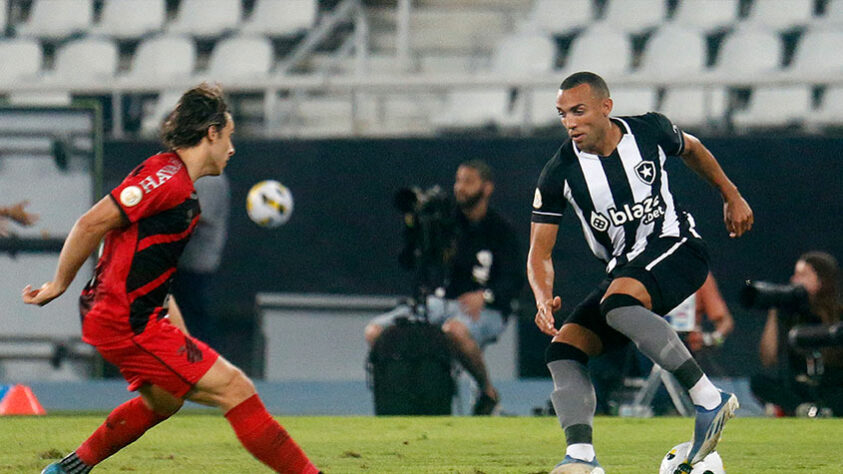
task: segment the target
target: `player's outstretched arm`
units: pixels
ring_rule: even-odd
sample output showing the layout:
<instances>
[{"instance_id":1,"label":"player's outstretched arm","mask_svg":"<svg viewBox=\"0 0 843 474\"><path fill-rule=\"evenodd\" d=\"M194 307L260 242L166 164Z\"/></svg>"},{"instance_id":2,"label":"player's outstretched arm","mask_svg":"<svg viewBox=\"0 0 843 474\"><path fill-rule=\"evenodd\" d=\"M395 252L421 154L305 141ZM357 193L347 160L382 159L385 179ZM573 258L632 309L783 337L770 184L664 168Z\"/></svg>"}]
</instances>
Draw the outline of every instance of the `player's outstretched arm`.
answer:
<instances>
[{"instance_id":1,"label":"player's outstretched arm","mask_svg":"<svg viewBox=\"0 0 843 474\"><path fill-rule=\"evenodd\" d=\"M530 248L528 256L527 271L528 279L536 300L537 309L535 323L542 332L554 337L558 333L554 326L553 313L561 308L561 298L553 296L554 272L552 257L552 251L555 243L559 225L533 222L531 226Z\"/></svg>"},{"instance_id":2,"label":"player's outstretched arm","mask_svg":"<svg viewBox=\"0 0 843 474\"><path fill-rule=\"evenodd\" d=\"M55 274L52 280L43 284L40 288L34 289L28 284L22 291L23 303L43 306L62 294L67 288L85 261L97 247L102 239L109 230L123 226L125 222L120 210L110 197L106 196L97 203L77 220L67 237L60 254Z\"/></svg>"},{"instance_id":3,"label":"player's outstretched arm","mask_svg":"<svg viewBox=\"0 0 843 474\"><path fill-rule=\"evenodd\" d=\"M753 211L741 195L737 188L728 178L711 152L695 137L684 132L685 147L681 156L688 167L689 167L720 191L724 201L724 221L730 237L739 237L751 229L754 221Z\"/></svg>"}]
</instances>

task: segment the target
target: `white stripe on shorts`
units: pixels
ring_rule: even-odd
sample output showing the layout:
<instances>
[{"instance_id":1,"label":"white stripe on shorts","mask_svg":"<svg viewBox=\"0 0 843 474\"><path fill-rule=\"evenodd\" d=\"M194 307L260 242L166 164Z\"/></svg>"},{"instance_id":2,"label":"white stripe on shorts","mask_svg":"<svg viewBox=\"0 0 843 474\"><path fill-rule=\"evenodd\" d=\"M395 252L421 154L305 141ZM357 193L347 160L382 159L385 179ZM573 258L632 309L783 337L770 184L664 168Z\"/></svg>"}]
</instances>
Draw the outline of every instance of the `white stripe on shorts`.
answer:
<instances>
[{"instance_id":1,"label":"white stripe on shorts","mask_svg":"<svg viewBox=\"0 0 843 474\"><path fill-rule=\"evenodd\" d=\"M687 241L687 237L681 240L675 244L669 249L664 253L650 263L644 268L648 271L651 271L654 266L667 257L676 251L680 245Z\"/></svg>"}]
</instances>

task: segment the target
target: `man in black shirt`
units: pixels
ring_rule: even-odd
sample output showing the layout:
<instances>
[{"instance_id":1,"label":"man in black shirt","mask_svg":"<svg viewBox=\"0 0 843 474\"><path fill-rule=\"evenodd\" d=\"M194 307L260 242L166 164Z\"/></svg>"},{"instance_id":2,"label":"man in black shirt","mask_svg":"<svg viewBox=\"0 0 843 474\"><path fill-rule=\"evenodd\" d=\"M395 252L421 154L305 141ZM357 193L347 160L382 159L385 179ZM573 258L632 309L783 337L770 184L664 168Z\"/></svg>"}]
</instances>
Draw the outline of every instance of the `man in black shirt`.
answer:
<instances>
[{"instance_id":1,"label":"man in black shirt","mask_svg":"<svg viewBox=\"0 0 843 474\"><path fill-rule=\"evenodd\" d=\"M452 343L459 361L475 380L480 391L472 412L477 415L491 414L498 404L499 395L489 379L482 352L484 345L495 341L505 328L506 319L523 284L522 262L515 233L511 225L489 206L489 200L494 188L491 170L485 162L474 160L461 164L457 170L454 193L458 209L455 218L455 253L448 259L447 278L443 289L427 298L427 315L431 323L440 325ZM386 326L392 325L397 318L410 316L412 312L408 306L401 306L390 312L373 319L365 329L365 337L371 347Z\"/></svg>"}]
</instances>

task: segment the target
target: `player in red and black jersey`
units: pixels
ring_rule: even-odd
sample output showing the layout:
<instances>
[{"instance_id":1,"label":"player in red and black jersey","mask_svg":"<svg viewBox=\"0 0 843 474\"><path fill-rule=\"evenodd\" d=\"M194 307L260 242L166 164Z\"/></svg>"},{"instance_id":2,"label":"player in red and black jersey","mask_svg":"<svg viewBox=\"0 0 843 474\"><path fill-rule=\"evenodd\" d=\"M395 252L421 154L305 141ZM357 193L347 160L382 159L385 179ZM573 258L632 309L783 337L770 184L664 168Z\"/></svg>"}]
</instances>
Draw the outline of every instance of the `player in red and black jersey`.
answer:
<instances>
[{"instance_id":1,"label":"player in red and black jersey","mask_svg":"<svg viewBox=\"0 0 843 474\"><path fill-rule=\"evenodd\" d=\"M129 174L121 184L78 219L66 239L53 280L34 290L27 284L22 296L25 303L44 305L64 293L81 266L105 237L104 248L93 277L82 293L80 301L83 340L94 346L105 359L116 365L129 383L128 389L141 395L116 408L103 424L82 445L59 462L49 465L43 473L84 473L180 409L185 399L221 408L244 447L262 462L280 473L314 473L319 472L283 428L268 413L247 376L203 342L190 336L177 311L168 312L166 301L176 264L199 218L200 209L193 183L202 176L221 174L234 151L231 139L235 126L219 88L203 84L185 93L162 127L162 140L170 151L150 157Z\"/></svg>"}]
</instances>

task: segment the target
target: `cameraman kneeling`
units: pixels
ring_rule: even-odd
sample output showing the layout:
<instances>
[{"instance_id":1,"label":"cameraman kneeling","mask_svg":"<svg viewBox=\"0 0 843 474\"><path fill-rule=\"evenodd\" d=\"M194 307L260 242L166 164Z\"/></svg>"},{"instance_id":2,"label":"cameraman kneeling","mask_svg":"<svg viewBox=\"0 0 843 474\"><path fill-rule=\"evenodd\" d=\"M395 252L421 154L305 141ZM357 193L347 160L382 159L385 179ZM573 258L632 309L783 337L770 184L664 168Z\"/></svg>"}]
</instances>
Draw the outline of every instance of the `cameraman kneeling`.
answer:
<instances>
[{"instance_id":1,"label":"cameraman kneeling","mask_svg":"<svg viewBox=\"0 0 843 474\"><path fill-rule=\"evenodd\" d=\"M828 326L840 320L838 265L833 256L823 252L810 252L800 256L790 281L794 285L803 287L807 295L807 311L798 312L788 304L781 304L769 309L767 321L762 334L759 347L761 362L766 367L778 367L778 376L758 374L751 378L751 388L756 397L763 402L778 405L786 416L793 416L800 404L817 404L831 409L835 416L843 416L843 348L835 347L820 349L820 370L813 379L809 377L808 360L805 354L787 344L787 334L794 326L822 324Z\"/></svg>"},{"instance_id":2,"label":"cameraman kneeling","mask_svg":"<svg viewBox=\"0 0 843 474\"><path fill-rule=\"evenodd\" d=\"M441 326L452 345L460 363L476 382L480 392L473 408L473 415L490 415L498 405L499 397L489 378L482 352L484 346L495 341L505 328L507 318L523 284L522 261L513 227L488 205L494 187L491 170L484 161L474 160L461 164L457 170L454 191L457 209L453 209L453 229L448 240L454 239L444 254L444 291L444 298L439 294L426 297L426 311L429 322ZM412 309L406 305L371 320L365 330L366 341L372 347L384 328L393 324L398 317L410 317ZM402 256L402 262L413 268L422 265L412 241Z\"/></svg>"}]
</instances>

